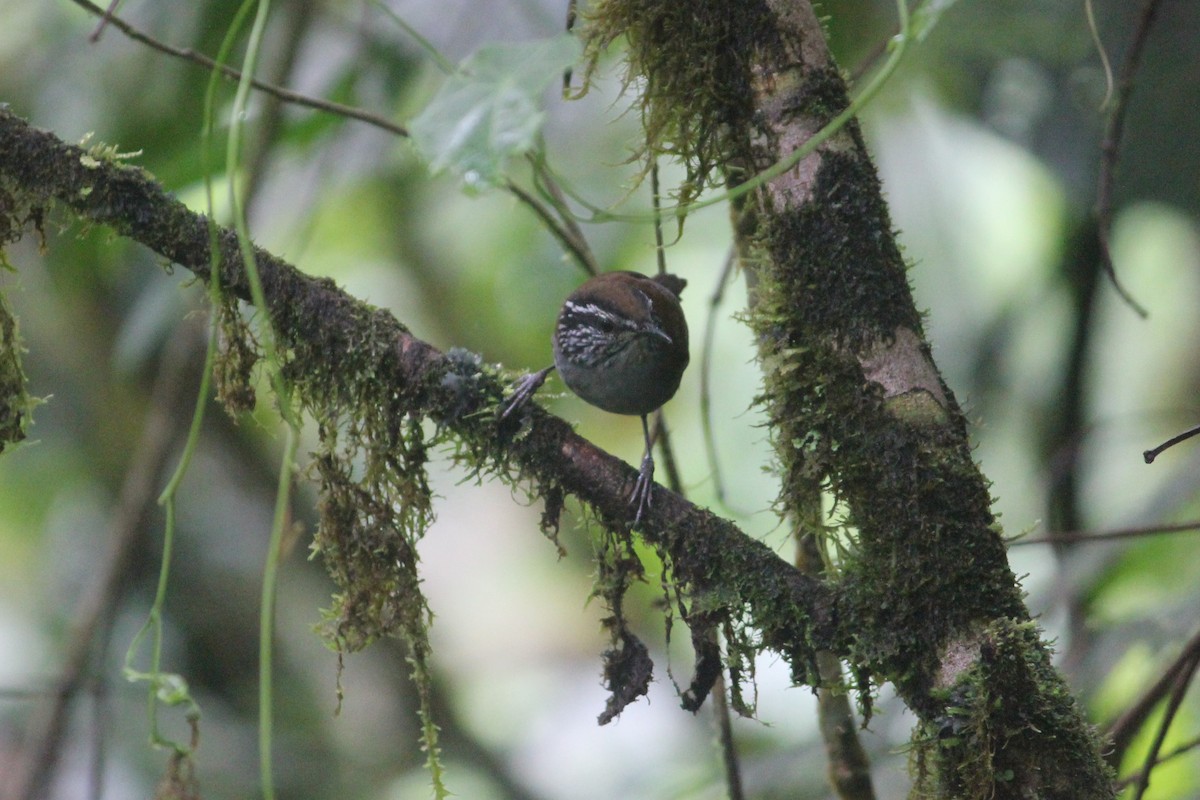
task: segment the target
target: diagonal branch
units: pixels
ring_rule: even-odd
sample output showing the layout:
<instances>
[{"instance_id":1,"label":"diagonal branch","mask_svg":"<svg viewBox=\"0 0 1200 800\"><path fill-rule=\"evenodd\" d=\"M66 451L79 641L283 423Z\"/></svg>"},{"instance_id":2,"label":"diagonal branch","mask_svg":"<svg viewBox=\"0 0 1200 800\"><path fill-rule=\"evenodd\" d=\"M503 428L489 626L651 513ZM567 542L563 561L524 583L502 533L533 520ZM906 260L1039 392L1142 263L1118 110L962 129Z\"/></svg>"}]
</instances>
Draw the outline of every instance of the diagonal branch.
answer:
<instances>
[{"instance_id":1,"label":"diagonal branch","mask_svg":"<svg viewBox=\"0 0 1200 800\"><path fill-rule=\"evenodd\" d=\"M1200 632L1196 632L1183 647L1177 658L1166 668L1158 679L1144 691L1141 697L1108 726L1106 733L1112 744L1106 755L1108 762L1115 768L1119 766L1135 737L1141 730L1162 699L1170 694L1182 675L1189 673L1200 658Z\"/></svg>"},{"instance_id":2,"label":"diagonal branch","mask_svg":"<svg viewBox=\"0 0 1200 800\"><path fill-rule=\"evenodd\" d=\"M637 470L574 433L565 421L535 407L530 412L528 433L515 437L496 421L493 409L505 390L498 376L475 366L465 390L461 368L466 359L440 351L414 336L387 311L376 309L346 294L329 280L311 277L270 253L256 247L256 258L272 323L285 347L324 355L319 367L350 383L364 371L405 399L405 414L426 416L450 432L501 475L515 473L531 482L536 493L563 492L575 495L612 528L628 525L628 488L636 480ZM824 581L801 574L764 544L747 536L734 525L660 487L655 487L652 508L643 518L642 538L670 554L678 580L726 607L743 609L765 645L786 657L798 681L815 676L814 650L843 651L846 639L838 626L838 596ZM0 106L0 200L14 196L32 207L60 204L89 222L106 225L207 280L211 274L206 217L186 208L142 170L100 160L44 131L36 129ZM244 301L250 297L235 232L219 230L221 286Z\"/></svg>"},{"instance_id":3,"label":"diagonal branch","mask_svg":"<svg viewBox=\"0 0 1200 800\"><path fill-rule=\"evenodd\" d=\"M1100 173L1098 179L1095 212L1100 240L1102 266L1119 295L1140 316L1146 318L1147 311L1136 302L1118 280L1111 252L1110 235L1113 218L1113 190L1120 149L1124 134L1124 125L1136 74L1139 68L1144 47L1157 12L1161 4L1160 0L1144 0L1118 79L1116 99L1108 121L1101 146Z\"/></svg>"}]
</instances>

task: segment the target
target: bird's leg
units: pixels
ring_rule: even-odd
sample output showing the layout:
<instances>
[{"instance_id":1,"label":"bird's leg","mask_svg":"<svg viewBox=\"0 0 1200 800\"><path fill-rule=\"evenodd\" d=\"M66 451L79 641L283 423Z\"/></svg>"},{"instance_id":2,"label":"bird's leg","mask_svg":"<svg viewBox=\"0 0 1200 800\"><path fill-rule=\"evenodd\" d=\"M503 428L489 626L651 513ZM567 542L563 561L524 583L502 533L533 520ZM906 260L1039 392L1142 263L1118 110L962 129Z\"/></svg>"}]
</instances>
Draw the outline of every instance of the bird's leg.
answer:
<instances>
[{"instance_id":1,"label":"bird's leg","mask_svg":"<svg viewBox=\"0 0 1200 800\"><path fill-rule=\"evenodd\" d=\"M537 372L526 375L517 382L515 390L504 402L500 408L499 419L504 420L524 406L544 383L550 372L554 370L556 366L552 365Z\"/></svg>"},{"instance_id":2,"label":"bird's leg","mask_svg":"<svg viewBox=\"0 0 1200 800\"><path fill-rule=\"evenodd\" d=\"M645 452L641 463L637 480L630 498L630 504L636 506L634 525L638 525L645 510L650 507L653 487L654 463L652 452L652 444L648 426L647 415L643 414L641 418L645 442Z\"/></svg>"}]
</instances>

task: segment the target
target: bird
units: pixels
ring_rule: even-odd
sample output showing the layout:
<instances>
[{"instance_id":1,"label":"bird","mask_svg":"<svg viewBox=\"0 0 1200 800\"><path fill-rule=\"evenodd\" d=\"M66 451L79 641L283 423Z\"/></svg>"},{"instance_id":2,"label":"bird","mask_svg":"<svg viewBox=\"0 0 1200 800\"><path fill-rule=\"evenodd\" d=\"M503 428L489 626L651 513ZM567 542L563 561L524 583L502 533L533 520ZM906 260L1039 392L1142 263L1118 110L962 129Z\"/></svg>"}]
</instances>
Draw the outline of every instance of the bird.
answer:
<instances>
[{"instance_id":1,"label":"bird","mask_svg":"<svg viewBox=\"0 0 1200 800\"><path fill-rule=\"evenodd\" d=\"M552 338L554 364L521 379L509 399L501 406L500 419L509 417L532 397L555 368L568 388L583 400L605 411L616 414L640 416L646 446L630 502L636 509L634 522L637 526L651 502L654 468L648 416L674 397L689 361L688 326L678 297L687 282L667 272L651 277L630 271L611 271L590 278L566 298L559 313Z\"/></svg>"}]
</instances>

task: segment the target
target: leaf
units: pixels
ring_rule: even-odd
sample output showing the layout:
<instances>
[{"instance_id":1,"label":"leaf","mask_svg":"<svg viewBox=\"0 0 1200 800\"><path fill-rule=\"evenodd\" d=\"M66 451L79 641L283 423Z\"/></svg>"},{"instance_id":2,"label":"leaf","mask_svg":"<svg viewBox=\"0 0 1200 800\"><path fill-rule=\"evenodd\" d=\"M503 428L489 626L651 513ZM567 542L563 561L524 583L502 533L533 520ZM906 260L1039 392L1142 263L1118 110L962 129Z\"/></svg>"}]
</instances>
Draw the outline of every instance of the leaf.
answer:
<instances>
[{"instance_id":1,"label":"leaf","mask_svg":"<svg viewBox=\"0 0 1200 800\"><path fill-rule=\"evenodd\" d=\"M523 155L533 149L545 119L541 106L542 94L580 55L580 45L574 37L562 35L553 38L532 42L491 45L482 48L459 65L459 71L449 78L409 126L412 139L434 173L449 169L462 177L468 188L481 189L496 185L501 181L504 164L509 157Z\"/></svg>"}]
</instances>

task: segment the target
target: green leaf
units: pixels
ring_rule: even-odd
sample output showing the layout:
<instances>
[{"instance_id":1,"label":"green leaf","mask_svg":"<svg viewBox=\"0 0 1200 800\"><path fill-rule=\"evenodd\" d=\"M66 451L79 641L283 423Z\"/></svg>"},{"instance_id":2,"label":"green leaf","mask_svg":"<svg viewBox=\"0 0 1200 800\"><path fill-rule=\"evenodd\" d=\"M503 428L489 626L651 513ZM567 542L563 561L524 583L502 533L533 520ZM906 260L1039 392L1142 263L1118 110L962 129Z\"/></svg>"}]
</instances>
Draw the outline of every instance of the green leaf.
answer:
<instances>
[{"instance_id":1,"label":"green leaf","mask_svg":"<svg viewBox=\"0 0 1200 800\"><path fill-rule=\"evenodd\" d=\"M543 93L580 55L580 45L574 37L563 35L548 39L525 43L490 45L482 48L463 62L409 126L412 139L435 173L449 169L461 176L469 189L482 189L496 185L502 180L504 164L509 157L525 154L534 148L545 118L541 103Z\"/></svg>"}]
</instances>

